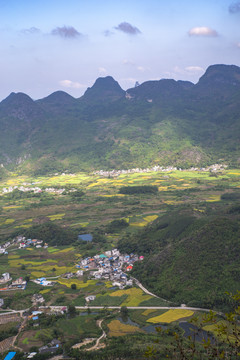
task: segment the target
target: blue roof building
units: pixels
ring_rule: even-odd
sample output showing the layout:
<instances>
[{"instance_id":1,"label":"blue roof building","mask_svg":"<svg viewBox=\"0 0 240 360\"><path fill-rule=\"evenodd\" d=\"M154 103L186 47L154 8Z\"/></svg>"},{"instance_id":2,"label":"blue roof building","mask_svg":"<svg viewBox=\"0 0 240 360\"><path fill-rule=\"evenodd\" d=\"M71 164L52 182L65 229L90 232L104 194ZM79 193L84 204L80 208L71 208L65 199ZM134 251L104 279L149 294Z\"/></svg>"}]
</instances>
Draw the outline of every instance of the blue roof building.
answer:
<instances>
[{"instance_id":1,"label":"blue roof building","mask_svg":"<svg viewBox=\"0 0 240 360\"><path fill-rule=\"evenodd\" d=\"M14 355L15 357L16 352L9 352L4 359L5 360L9 360L13 359Z\"/></svg>"}]
</instances>

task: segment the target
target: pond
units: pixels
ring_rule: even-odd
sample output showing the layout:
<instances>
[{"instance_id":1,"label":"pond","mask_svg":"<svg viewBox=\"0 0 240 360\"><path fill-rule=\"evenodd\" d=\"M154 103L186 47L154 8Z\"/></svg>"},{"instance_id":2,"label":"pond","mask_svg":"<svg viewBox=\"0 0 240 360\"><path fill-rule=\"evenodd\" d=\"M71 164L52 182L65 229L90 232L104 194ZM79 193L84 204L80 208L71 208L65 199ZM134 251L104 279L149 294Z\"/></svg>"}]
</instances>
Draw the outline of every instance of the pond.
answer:
<instances>
[{"instance_id":1,"label":"pond","mask_svg":"<svg viewBox=\"0 0 240 360\"><path fill-rule=\"evenodd\" d=\"M208 333L207 331L199 329L198 327L188 322L180 322L179 325L184 331L184 337L188 337L191 336L192 340L195 332L195 337L196 341L201 342L204 340L206 341L209 339L212 344L216 342L215 341L214 336Z\"/></svg>"},{"instance_id":2,"label":"pond","mask_svg":"<svg viewBox=\"0 0 240 360\"><path fill-rule=\"evenodd\" d=\"M154 333L154 334L158 333L156 329L157 327L161 327L164 331L165 329L166 331L167 327L166 325L158 324L152 324L142 327L142 330L146 331L148 333Z\"/></svg>"},{"instance_id":3,"label":"pond","mask_svg":"<svg viewBox=\"0 0 240 360\"><path fill-rule=\"evenodd\" d=\"M119 320L121 323L135 326L140 327L138 323L132 321L129 317L123 318L121 316L116 319Z\"/></svg>"},{"instance_id":4,"label":"pond","mask_svg":"<svg viewBox=\"0 0 240 360\"><path fill-rule=\"evenodd\" d=\"M80 234L82 235L78 235L78 240L79 240L88 241L86 242L90 241L90 243L93 239L93 236L90 234Z\"/></svg>"}]
</instances>

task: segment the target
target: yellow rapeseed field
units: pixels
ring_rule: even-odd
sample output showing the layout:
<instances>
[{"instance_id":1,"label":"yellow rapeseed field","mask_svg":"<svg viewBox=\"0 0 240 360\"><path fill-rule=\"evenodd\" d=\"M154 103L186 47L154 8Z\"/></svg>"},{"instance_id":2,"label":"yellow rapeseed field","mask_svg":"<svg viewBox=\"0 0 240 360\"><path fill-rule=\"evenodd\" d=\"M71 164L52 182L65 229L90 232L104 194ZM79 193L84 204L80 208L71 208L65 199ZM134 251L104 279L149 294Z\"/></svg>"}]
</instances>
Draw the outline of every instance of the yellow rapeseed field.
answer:
<instances>
[{"instance_id":1,"label":"yellow rapeseed field","mask_svg":"<svg viewBox=\"0 0 240 360\"><path fill-rule=\"evenodd\" d=\"M72 247L70 247L59 251L58 253L63 253L71 251L74 251L74 248Z\"/></svg>"},{"instance_id":2,"label":"yellow rapeseed field","mask_svg":"<svg viewBox=\"0 0 240 360\"><path fill-rule=\"evenodd\" d=\"M45 276L45 272L41 271L35 271L31 272L31 278L33 279L40 278Z\"/></svg>"},{"instance_id":3,"label":"yellow rapeseed field","mask_svg":"<svg viewBox=\"0 0 240 360\"><path fill-rule=\"evenodd\" d=\"M57 214L46 216L52 221L57 220L61 220L65 215L65 213L61 213L63 214Z\"/></svg>"},{"instance_id":4,"label":"yellow rapeseed field","mask_svg":"<svg viewBox=\"0 0 240 360\"><path fill-rule=\"evenodd\" d=\"M128 295L127 299L120 305L124 306L137 306L142 302L151 298L151 296L150 295L146 295L141 289L137 288L129 288L131 289L123 290L118 290L109 295L112 296L117 296Z\"/></svg>"},{"instance_id":5,"label":"yellow rapeseed field","mask_svg":"<svg viewBox=\"0 0 240 360\"><path fill-rule=\"evenodd\" d=\"M171 323L171 322L179 320L179 319L192 316L194 313L194 312L190 310L180 309L172 309L174 310L170 310L165 313L155 317L151 318L148 319L147 322L154 323Z\"/></svg>"},{"instance_id":6,"label":"yellow rapeseed field","mask_svg":"<svg viewBox=\"0 0 240 360\"><path fill-rule=\"evenodd\" d=\"M158 215L150 215L145 217L144 216L144 220L148 222L151 222L158 218Z\"/></svg>"},{"instance_id":7,"label":"yellow rapeseed field","mask_svg":"<svg viewBox=\"0 0 240 360\"><path fill-rule=\"evenodd\" d=\"M45 290L41 290L40 293L43 294L47 293L51 291L51 289L43 289Z\"/></svg>"},{"instance_id":8,"label":"yellow rapeseed field","mask_svg":"<svg viewBox=\"0 0 240 360\"><path fill-rule=\"evenodd\" d=\"M221 199L220 195L212 195L205 201L210 202L216 202L221 200Z\"/></svg>"},{"instance_id":9,"label":"yellow rapeseed field","mask_svg":"<svg viewBox=\"0 0 240 360\"><path fill-rule=\"evenodd\" d=\"M0 225L6 225L11 224L16 221L15 220L15 219L7 219Z\"/></svg>"},{"instance_id":10,"label":"yellow rapeseed field","mask_svg":"<svg viewBox=\"0 0 240 360\"><path fill-rule=\"evenodd\" d=\"M143 227L147 225L147 222L143 221L144 222L134 222L129 225L134 226Z\"/></svg>"}]
</instances>

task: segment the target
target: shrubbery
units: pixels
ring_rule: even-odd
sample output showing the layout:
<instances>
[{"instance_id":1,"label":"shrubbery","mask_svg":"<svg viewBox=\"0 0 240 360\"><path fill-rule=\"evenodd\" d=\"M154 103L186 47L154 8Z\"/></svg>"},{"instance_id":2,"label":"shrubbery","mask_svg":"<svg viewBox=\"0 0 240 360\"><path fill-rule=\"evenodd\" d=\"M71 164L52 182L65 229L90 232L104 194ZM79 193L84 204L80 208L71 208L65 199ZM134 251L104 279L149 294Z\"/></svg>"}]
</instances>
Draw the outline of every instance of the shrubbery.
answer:
<instances>
[{"instance_id":1,"label":"shrubbery","mask_svg":"<svg viewBox=\"0 0 240 360\"><path fill-rule=\"evenodd\" d=\"M145 193L156 194L158 191L158 187L153 185L144 185L140 186L128 186L122 187L119 189L119 193L124 194L132 195L133 194L147 194Z\"/></svg>"}]
</instances>

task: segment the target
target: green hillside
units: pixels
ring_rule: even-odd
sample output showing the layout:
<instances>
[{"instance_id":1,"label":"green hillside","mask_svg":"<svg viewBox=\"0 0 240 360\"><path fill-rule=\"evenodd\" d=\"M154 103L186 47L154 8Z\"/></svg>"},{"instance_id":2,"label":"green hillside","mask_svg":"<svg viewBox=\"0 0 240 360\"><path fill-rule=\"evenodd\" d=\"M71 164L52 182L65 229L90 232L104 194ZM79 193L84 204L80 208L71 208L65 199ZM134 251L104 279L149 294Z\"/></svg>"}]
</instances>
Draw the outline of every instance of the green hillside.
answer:
<instances>
[{"instance_id":1,"label":"green hillside","mask_svg":"<svg viewBox=\"0 0 240 360\"><path fill-rule=\"evenodd\" d=\"M146 82L135 88L124 91L112 77L99 78L91 88L80 98L76 99L61 91L56 92L43 99L35 101L23 93L13 93L0 103L0 161L7 169L36 174L44 174L67 170L72 171L101 169L144 167L154 165L175 165L180 167L203 166L221 161L235 166L239 166L239 144L240 70L237 66L216 65L209 67L196 85L185 81L163 80Z\"/></svg>"},{"instance_id":2,"label":"green hillside","mask_svg":"<svg viewBox=\"0 0 240 360\"><path fill-rule=\"evenodd\" d=\"M135 265L133 274L149 288L160 296L179 303L186 303L193 306L216 307L226 307L225 291L236 292L239 288L240 269L239 265L240 237L240 228L239 209L234 211L224 211L222 207L223 214L219 216L220 206L215 210L210 210L205 214L200 214L186 208L171 212L155 221L136 236L129 239L125 238L120 243L120 250L137 252L145 255L144 261Z\"/></svg>"}]
</instances>

